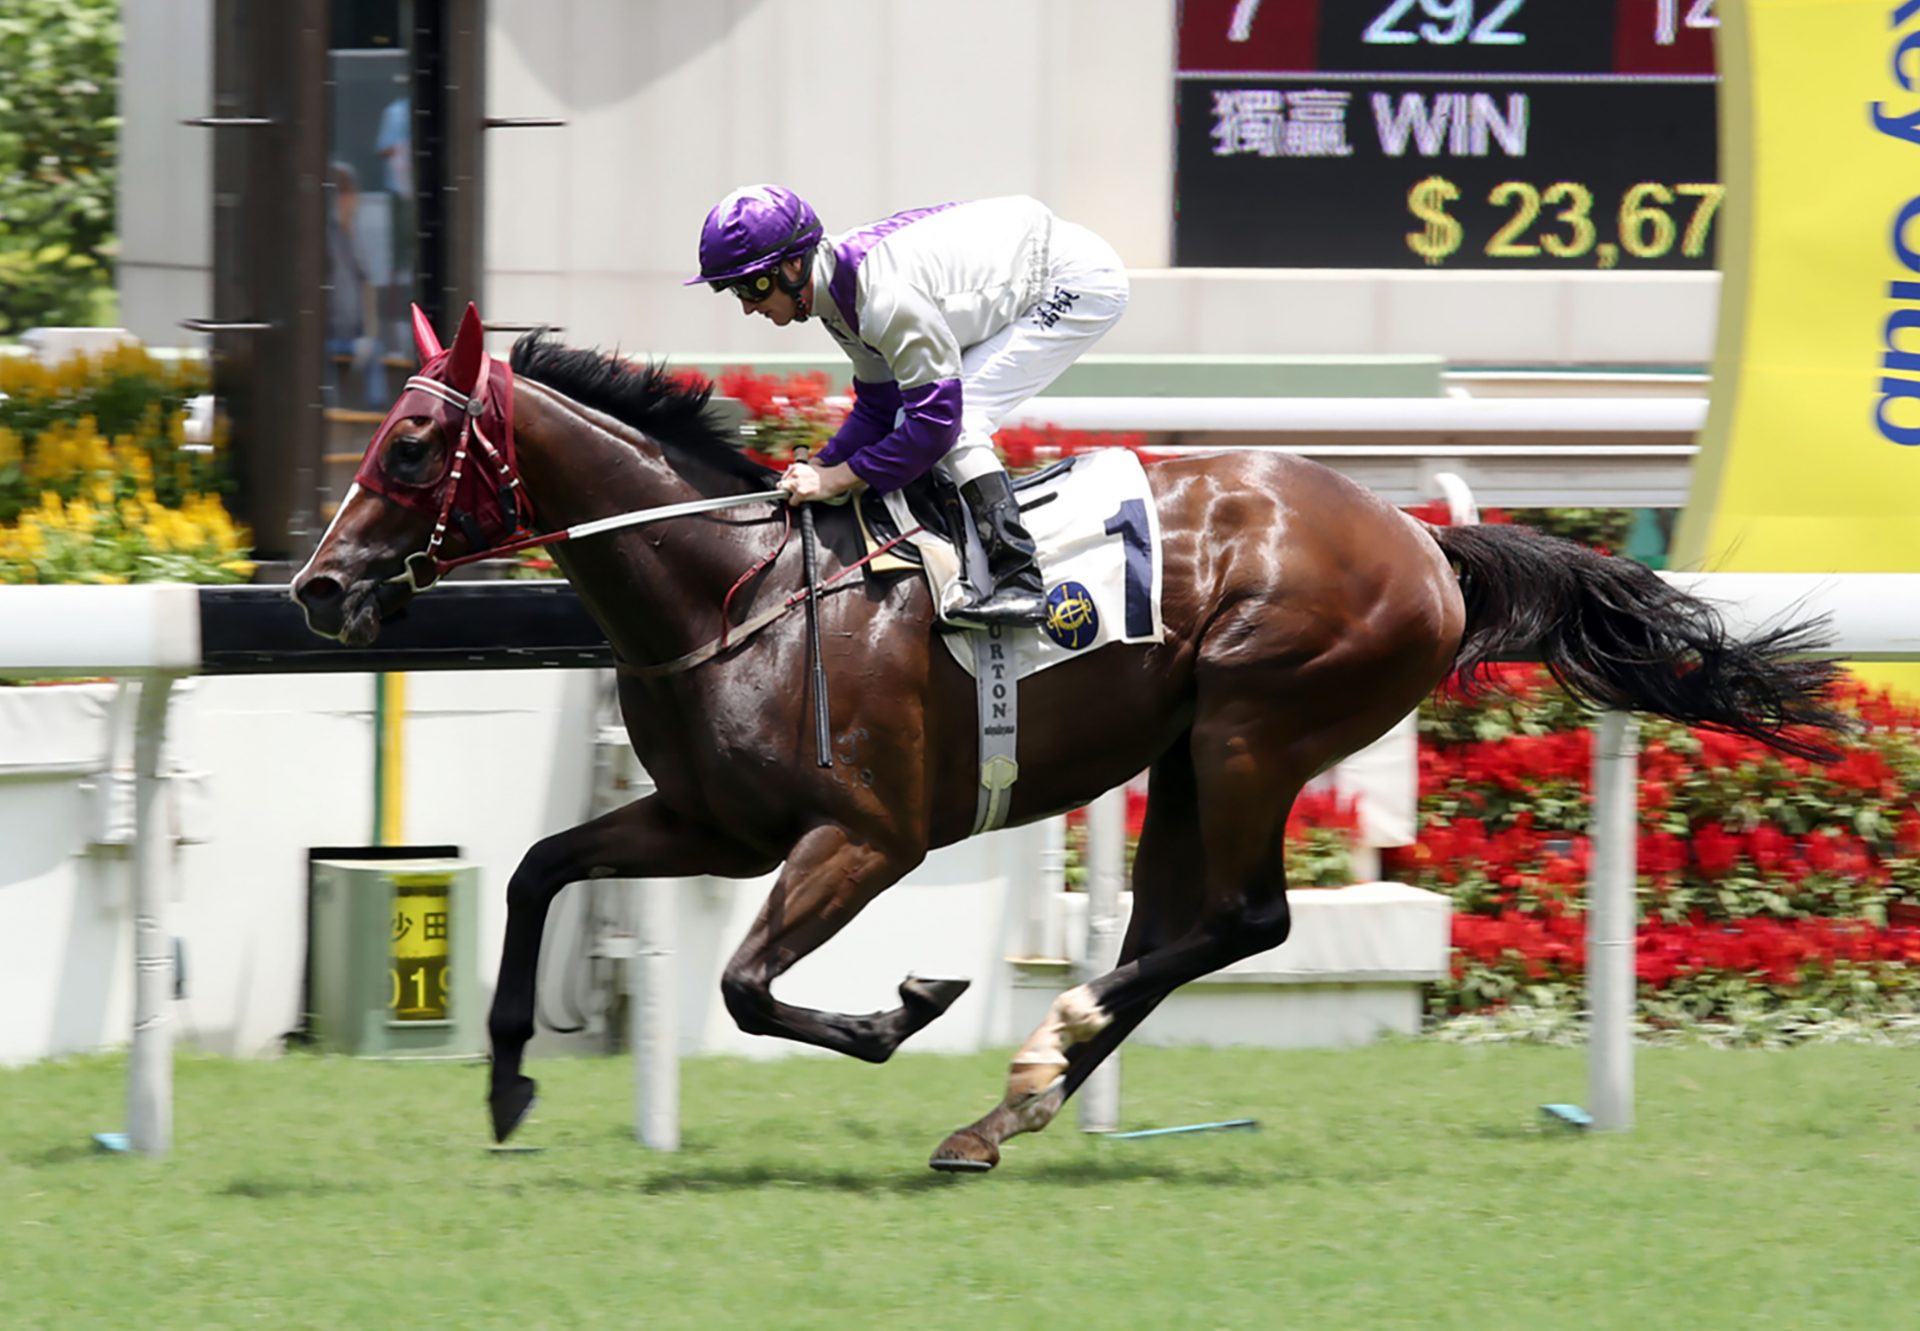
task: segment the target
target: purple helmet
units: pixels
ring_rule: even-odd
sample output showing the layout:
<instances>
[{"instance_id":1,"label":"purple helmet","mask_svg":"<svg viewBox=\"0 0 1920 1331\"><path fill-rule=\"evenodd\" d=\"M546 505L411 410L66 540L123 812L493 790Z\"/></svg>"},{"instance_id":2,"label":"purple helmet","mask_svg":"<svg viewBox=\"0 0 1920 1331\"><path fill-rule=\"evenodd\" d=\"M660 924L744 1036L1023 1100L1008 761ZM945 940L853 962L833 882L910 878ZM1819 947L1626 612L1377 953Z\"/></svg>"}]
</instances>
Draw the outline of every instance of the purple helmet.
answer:
<instances>
[{"instance_id":1,"label":"purple helmet","mask_svg":"<svg viewBox=\"0 0 1920 1331\"><path fill-rule=\"evenodd\" d=\"M700 274L684 284L706 283L722 291L735 279L763 271L790 257L809 256L822 237L823 227L811 206L791 191L776 185L752 185L735 190L718 203L706 217L699 244Z\"/></svg>"}]
</instances>

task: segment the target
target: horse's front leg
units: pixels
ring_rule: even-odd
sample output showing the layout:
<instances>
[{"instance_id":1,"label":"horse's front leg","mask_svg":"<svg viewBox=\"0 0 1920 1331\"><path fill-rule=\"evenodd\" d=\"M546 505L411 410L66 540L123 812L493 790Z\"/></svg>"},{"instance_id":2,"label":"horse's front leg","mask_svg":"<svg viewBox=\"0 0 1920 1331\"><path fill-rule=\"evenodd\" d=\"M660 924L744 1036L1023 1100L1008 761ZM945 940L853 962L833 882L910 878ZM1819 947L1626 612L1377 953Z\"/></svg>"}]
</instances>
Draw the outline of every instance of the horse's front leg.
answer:
<instances>
[{"instance_id":1,"label":"horse's front leg","mask_svg":"<svg viewBox=\"0 0 1920 1331\"><path fill-rule=\"evenodd\" d=\"M797 1040L877 1063L885 1061L902 1042L944 1012L968 988L968 980L907 979L900 986L901 1007L858 1016L785 1005L771 995L771 982L832 937L882 891L908 872L921 856L890 851L854 839L843 827L828 825L812 829L795 847L754 924L723 972L722 991L728 1009L743 1032Z\"/></svg>"},{"instance_id":2,"label":"horse's front leg","mask_svg":"<svg viewBox=\"0 0 1920 1331\"><path fill-rule=\"evenodd\" d=\"M489 1098L495 1139L503 1142L524 1117L534 1100L535 1082L520 1073L525 1046L533 1034L536 970L544 924L551 901L570 883L591 878L661 878L705 874L749 878L772 867L762 859L709 829L676 816L655 794L571 829L543 839L527 852L507 885L508 913L498 981L489 1018L493 1055Z\"/></svg>"}]
</instances>

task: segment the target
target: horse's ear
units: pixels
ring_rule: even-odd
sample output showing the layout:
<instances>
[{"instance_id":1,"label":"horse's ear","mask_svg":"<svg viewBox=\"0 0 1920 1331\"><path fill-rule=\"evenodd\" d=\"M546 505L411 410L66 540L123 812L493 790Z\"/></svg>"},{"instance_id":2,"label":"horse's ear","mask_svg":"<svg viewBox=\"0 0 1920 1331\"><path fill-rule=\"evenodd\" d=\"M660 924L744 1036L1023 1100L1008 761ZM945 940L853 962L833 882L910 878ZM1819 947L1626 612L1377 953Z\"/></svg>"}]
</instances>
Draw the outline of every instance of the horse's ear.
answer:
<instances>
[{"instance_id":1,"label":"horse's ear","mask_svg":"<svg viewBox=\"0 0 1920 1331\"><path fill-rule=\"evenodd\" d=\"M453 343L446 371L446 382L463 391L471 391L475 388L484 351L484 328L476 307L471 301L468 305Z\"/></svg>"},{"instance_id":2,"label":"horse's ear","mask_svg":"<svg viewBox=\"0 0 1920 1331\"><path fill-rule=\"evenodd\" d=\"M422 365L441 353L442 348L436 333L427 315L416 303L411 306L413 331L418 355Z\"/></svg>"}]
</instances>

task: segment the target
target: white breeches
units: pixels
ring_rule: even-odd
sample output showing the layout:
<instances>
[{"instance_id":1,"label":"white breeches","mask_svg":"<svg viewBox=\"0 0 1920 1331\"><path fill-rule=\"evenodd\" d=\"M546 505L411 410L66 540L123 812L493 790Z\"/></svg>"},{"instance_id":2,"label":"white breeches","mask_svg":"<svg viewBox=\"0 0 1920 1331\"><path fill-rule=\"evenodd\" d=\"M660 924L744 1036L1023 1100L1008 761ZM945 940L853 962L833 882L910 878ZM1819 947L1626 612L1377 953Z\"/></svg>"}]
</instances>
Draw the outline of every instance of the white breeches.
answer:
<instances>
[{"instance_id":1,"label":"white breeches","mask_svg":"<svg viewBox=\"0 0 1920 1331\"><path fill-rule=\"evenodd\" d=\"M1051 237L1049 290L1005 329L963 352L961 434L937 466L957 485L1004 468L992 446L992 435L1009 413L1046 387L1105 334L1126 310L1130 286L1119 256L1102 238L1081 226L1056 220Z\"/></svg>"}]
</instances>

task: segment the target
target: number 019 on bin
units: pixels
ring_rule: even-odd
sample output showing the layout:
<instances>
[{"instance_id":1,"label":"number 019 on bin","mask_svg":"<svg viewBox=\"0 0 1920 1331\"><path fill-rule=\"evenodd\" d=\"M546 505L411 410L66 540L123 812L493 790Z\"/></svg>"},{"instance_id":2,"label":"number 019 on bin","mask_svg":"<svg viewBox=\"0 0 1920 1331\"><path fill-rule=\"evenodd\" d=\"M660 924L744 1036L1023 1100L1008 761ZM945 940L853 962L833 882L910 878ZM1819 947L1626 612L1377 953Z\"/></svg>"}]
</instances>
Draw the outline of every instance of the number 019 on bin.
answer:
<instances>
[{"instance_id":1,"label":"number 019 on bin","mask_svg":"<svg viewBox=\"0 0 1920 1331\"><path fill-rule=\"evenodd\" d=\"M448 1021L449 1017L449 960L451 876L442 874L396 874L394 880L388 1006L391 1020L398 1022Z\"/></svg>"}]
</instances>

